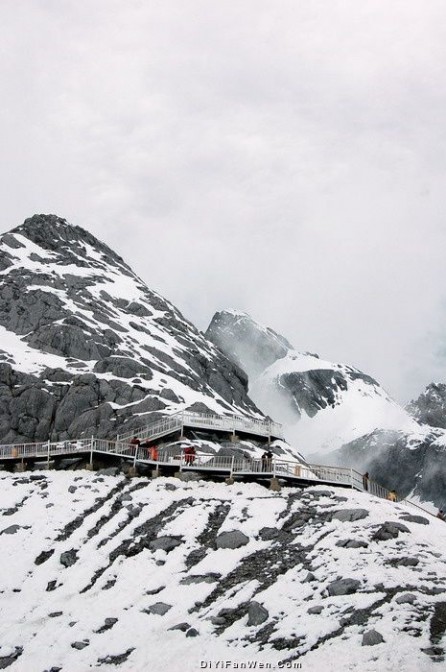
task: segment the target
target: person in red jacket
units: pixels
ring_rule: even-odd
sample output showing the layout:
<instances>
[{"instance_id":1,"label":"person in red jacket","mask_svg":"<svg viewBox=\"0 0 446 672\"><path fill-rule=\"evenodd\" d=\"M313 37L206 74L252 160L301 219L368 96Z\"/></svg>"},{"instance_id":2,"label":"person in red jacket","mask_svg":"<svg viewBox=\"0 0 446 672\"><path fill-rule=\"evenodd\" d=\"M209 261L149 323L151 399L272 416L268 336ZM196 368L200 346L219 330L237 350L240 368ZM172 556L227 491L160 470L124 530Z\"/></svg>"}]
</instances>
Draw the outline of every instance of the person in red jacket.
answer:
<instances>
[{"instance_id":1,"label":"person in red jacket","mask_svg":"<svg viewBox=\"0 0 446 672\"><path fill-rule=\"evenodd\" d=\"M184 456L186 465L192 465L195 460L196 454L195 447L193 446L187 446L184 450Z\"/></svg>"},{"instance_id":2,"label":"person in red jacket","mask_svg":"<svg viewBox=\"0 0 446 672\"><path fill-rule=\"evenodd\" d=\"M157 462L159 455L158 447L155 445L150 448L150 459Z\"/></svg>"}]
</instances>

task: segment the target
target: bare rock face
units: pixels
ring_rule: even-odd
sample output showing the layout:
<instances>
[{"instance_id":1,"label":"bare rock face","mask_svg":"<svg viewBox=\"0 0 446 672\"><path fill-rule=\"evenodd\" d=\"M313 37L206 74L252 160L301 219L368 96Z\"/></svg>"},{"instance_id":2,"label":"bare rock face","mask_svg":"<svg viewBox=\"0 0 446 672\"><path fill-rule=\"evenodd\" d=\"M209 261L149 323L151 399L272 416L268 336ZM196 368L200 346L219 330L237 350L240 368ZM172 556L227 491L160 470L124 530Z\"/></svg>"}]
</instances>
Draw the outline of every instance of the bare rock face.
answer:
<instances>
[{"instance_id":1,"label":"bare rock face","mask_svg":"<svg viewBox=\"0 0 446 672\"><path fill-rule=\"evenodd\" d=\"M271 364L284 356L293 347L286 339L269 328L262 328L246 313L228 310L218 312L214 315L205 335L234 361L238 363L250 376L256 376Z\"/></svg>"},{"instance_id":2,"label":"bare rock face","mask_svg":"<svg viewBox=\"0 0 446 672\"><path fill-rule=\"evenodd\" d=\"M136 413L150 421L150 414L199 406L207 412L261 414L247 395L247 378L243 371L230 361L165 299L149 289L117 254L85 230L54 215L36 215L0 238L0 432L0 442L5 443L68 439L93 435L109 438L142 422L133 418Z\"/></svg>"},{"instance_id":3,"label":"bare rock face","mask_svg":"<svg viewBox=\"0 0 446 672\"><path fill-rule=\"evenodd\" d=\"M446 430L425 426L416 432L378 430L347 444L341 449L331 454L330 459L333 463L349 465L363 473L369 471L371 478L389 490L395 489L400 498L406 497L411 493L422 500L434 502L438 508L444 508L446 488L446 453L445 446ZM420 520L420 524L427 524Z\"/></svg>"},{"instance_id":4,"label":"bare rock face","mask_svg":"<svg viewBox=\"0 0 446 672\"><path fill-rule=\"evenodd\" d=\"M426 387L425 391L415 400L411 401L406 407L410 414L420 423L435 427L446 429L446 384L442 383L432 383Z\"/></svg>"}]
</instances>

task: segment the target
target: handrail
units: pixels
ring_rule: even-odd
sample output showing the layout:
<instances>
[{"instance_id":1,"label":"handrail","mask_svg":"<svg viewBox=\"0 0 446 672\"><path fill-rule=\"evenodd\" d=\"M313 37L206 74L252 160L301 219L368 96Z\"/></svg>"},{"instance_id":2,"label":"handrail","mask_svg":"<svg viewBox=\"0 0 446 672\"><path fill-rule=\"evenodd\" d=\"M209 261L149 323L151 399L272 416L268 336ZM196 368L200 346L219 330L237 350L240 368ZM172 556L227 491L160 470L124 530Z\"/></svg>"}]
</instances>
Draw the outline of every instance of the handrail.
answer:
<instances>
[{"instance_id":1,"label":"handrail","mask_svg":"<svg viewBox=\"0 0 446 672\"><path fill-rule=\"evenodd\" d=\"M155 439L177 428L182 428L183 424L235 431L239 429L249 430L256 426L258 433L265 432L270 437L272 429L277 428L281 433L281 426L271 421L239 416L224 416L187 412L183 411L170 416L166 416L127 435L120 435L117 441L96 438L14 444L0 444L0 459L15 459L42 458L49 462L51 457L89 452L92 456L93 452L105 453L133 460L134 466L137 462L163 465L176 464L182 469L193 468L203 471L224 471L232 474L256 474L309 481L348 485L356 489L384 499L389 499L390 491L369 478L365 482L362 474L351 468L308 464L275 456L266 460L261 458L200 453L194 456L193 460L184 454L174 456L168 451L161 451L155 461L144 454L141 447L128 441L133 436ZM398 503L415 507L434 518L435 514L409 499L405 498Z\"/></svg>"},{"instance_id":2,"label":"handrail","mask_svg":"<svg viewBox=\"0 0 446 672\"><path fill-rule=\"evenodd\" d=\"M156 438L174 429L179 428L185 425L201 428L206 428L221 429L235 432L236 430L243 431L252 431L257 434L263 436L276 436L283 439L283 430L280 424L270 420L266 420L236 415L221 415L209 413L196 413L188 411L181 411L170 416L166 416L161 420L157 420L144 426L126 433L118 435L117 440L125 442L134 437L147 439Z\"/></svg>"}]
</instances>

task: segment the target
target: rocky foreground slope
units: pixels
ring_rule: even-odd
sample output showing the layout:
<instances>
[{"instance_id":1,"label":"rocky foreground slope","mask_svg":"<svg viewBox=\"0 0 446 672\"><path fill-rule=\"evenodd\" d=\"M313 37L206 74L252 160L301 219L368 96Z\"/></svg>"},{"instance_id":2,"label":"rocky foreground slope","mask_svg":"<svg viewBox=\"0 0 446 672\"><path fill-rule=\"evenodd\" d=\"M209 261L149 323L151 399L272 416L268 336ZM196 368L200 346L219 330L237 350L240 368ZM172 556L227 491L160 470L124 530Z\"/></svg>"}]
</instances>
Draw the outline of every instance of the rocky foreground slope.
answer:
<instances>
[{"instance_id":1,"label":"rocky foreground slope","mask_svg":"<svg viewBox=\"0 0 446 672\"><path fill-rule=\"evenodd\" d=\"M172 413L185 408L207 412L262 416L248 396L246 375L231 362L166 300L148 288L118 255L86 231L54 215L36 215L0 238L0 443L26 442L67 439L94 435L111 438L123 428L142 424L152 412Z\"/></svg>"},{"instance_id":2,"label":"rocky foreground slope","mask_svg":"<svg viewBox=\"0 0 446 672\"><path fill-rule=\"evenodd\" d=\"M446 643L446 524L412 509L347 490L316 487L304 491L287 489L275 494L255 484L227 485L162 478L150 481L83 472L36 473L0 476L0 502L1 572L0 667L15 672L83 672L89 669L142 672L148 669L191 672L200 669L217 669L216 662L230 660L230 670L237 664L274 664L280 669L375 671L380 670L429 671L443 668Z\"/></svg>"}]
</instances>

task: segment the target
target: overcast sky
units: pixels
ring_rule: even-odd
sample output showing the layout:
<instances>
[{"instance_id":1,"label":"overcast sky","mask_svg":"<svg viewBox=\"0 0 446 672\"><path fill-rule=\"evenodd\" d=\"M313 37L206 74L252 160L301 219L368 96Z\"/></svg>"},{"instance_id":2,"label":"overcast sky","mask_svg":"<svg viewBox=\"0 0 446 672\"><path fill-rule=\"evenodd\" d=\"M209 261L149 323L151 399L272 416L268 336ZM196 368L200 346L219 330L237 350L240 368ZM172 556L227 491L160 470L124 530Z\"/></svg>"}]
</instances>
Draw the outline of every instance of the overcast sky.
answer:
<instances>
[{"instance_id":1,"label":"overcast sky","mask_svg":"<svg viewBox=\"0 0 446 672\"><path fill-rule=\"evenodd\" d=\"M317 352L325 359L349 363L374 376L402 402L417 395L428 382L446 380L446 4L441 0L32 0L0 0L0 82L1 202L0 233L12 229L33 213L55 213L88 230L115 249L149 285L175 303L186 316L204 331L215 310L238 307L286 336L298 349Z\"/></svg>"}]
</instances>

